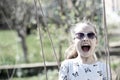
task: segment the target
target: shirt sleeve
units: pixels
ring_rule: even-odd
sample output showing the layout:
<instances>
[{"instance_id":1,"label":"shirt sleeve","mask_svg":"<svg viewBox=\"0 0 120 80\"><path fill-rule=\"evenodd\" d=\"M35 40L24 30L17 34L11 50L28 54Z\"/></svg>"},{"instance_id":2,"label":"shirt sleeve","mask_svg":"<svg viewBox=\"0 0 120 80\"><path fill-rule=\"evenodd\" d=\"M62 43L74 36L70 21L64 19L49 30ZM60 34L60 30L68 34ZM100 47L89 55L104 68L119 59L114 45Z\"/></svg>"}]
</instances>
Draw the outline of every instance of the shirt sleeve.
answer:
<instances>
[{"instance_id":1,"label":"shirt sleeve","mask_svg":"<svg viewBox=\"0 0 120 80\"><path fill-rule=\"evenodd\" d=\"M69 68L68 70L69 66L68 68L68 62L67 61L63 61L61 64L59 72L59 80L68 80L68 76Z\"/></svg>"}]
</instances>

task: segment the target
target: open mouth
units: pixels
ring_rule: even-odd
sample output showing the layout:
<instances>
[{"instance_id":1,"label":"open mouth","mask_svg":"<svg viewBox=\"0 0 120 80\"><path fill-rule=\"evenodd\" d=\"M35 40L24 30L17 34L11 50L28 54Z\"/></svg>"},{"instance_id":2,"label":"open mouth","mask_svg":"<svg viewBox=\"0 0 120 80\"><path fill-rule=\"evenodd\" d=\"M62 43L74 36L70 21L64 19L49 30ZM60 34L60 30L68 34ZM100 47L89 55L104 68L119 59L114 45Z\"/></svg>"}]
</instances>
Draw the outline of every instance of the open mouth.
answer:
<instances>
[{"instance_id":1,"label":"open mouth","mask_svg":"<svg viewBox=\"0 0 120 80\"><path fill-rule=\"evenodd\" d=\"M90 50L91 46L89 45L85 45L81 46L81 48L84 52L88 52Z\"/></svg>"}]
</instances>

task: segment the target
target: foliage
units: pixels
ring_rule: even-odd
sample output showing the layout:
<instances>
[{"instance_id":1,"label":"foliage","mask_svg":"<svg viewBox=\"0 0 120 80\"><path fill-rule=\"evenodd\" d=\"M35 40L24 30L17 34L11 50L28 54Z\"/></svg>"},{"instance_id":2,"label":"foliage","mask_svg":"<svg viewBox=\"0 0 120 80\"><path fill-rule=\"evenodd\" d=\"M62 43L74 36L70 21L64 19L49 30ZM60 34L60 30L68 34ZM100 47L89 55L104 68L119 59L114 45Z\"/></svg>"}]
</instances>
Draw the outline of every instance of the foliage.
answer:
<instances>
[{"instance_id":1,"label":"foliage","mask_svg":"<svg viewBox=\"0 0 120 80\"><path fill-rule=\"evenodd\" d=\"M111 64L112 69L115 70L118 68L119 68L120 64L120 62L115 62Z\"/></svg>"},{"instance_id":2,"label":"foliage","mask_svg":"<svg viewBox=\"0 0 120 80\"><path fill-rule=\"evenodd\" d=\"M12 1L8 0L1 0L0 3L0 24L5 24L6 23L5 18L5 16L8 20L8 21L12 19L12 14L13 10L15 7L15 5L13 5L17 3L16 0L10 0ZM11 4L12 4L12 5L11 6Z\"/></svg>"},{"instance_id":3,"label":"foliage","mask_svg":"<svg viewBox=\"0 0 120 80\"><path fill-rule=\"evenodd\" d=\"M97 23L98 24L100 25L101 21L102 12L101 1L99 0L89 0L91 1L83 0L76 0L68 1L60 0L62 1L56 0L58 1L54 0L49 1L49 3L46 3L46 1L42 1L42 7L44 11L44 14L42 14L41 9L39 2L37 2L37 6L36 6L35 5L34 1L30 1L32 2L30 3L26 1L22 1L12 0L12 2L8 0L5 0L1 1L1 8L4 8L0 11L5 13L1 15L5 15L5 17L11 21L10 24L13 24L12 26L15 27L14 25L17 24L17 25L24 24L25 26L26 27L30 25L32 24L30 23L34 23L34 20L36 23L36 16L37 16L40 22L39 23L44 27L45 27L43 18L45 17L47 19L45 19L48 23L49 24L56 24L56 27L65 26L66 23L68 27L72 24L79 21L83 20L85 18ZM38 14L36 15L36 7L37 7L37 12ZM6 3L7 7L3 5L5 5ZM7 17L8 16L10 17Z\"/></svg>"}]
</instances>

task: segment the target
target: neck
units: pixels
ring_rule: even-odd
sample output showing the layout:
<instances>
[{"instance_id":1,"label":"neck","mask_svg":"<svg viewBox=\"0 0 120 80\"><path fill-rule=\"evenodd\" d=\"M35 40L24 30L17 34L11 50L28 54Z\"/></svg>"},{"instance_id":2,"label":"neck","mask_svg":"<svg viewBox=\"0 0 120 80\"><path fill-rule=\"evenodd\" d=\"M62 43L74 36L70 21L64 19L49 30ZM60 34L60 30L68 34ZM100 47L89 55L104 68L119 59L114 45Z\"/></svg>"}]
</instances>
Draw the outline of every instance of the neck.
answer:
<instances>
[{"instance_id":1,"label":"neck","mask_svg":"<svg viewBox=\"0 0 120 80\"><path fill-rule=\"evenodd\" d=\"M81 60L82 63L87 64L92 64L96 62L97 61L93 55L92 56L86 57L81 56L77 57Z\"/></svg>"}]
</instances>

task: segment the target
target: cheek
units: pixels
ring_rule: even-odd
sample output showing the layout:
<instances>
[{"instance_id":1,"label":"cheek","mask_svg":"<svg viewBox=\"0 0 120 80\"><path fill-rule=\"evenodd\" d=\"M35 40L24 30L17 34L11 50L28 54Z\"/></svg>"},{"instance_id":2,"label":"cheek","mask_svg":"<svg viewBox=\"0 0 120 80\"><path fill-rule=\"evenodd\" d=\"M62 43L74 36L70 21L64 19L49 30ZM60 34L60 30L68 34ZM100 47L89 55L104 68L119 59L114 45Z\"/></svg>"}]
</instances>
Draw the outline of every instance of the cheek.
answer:
<instances>
[{"instance_id":1,"label":"cheek","mask_svg":"<svg viewBox=\"0 0 120 80\"><path fill-rule=\"evenodd\" d=\"M80 46L81 41L77 39L75 39L74 42L75 46Z\"/></svg>"},{"instance_id":2,"label":"cheek","mask_svg":"<svg viewBox=\"0 0 120 80\"><path fill-rule=\"evenodd\" d=\"M92 46L95 47L97 46L97 40L93 40L92 42Z\"/></svg>"},{"instance_id":3,"label":"cheek","mask_svg":"<svg viewBox=\"0 0 120 80\"><path fill-rule=\"evenodd\" d=\"M77 51L80 51L81 49L81 42L80 41L76 41L75 43L75 47Z\"/></svg>"}]
</instances>

